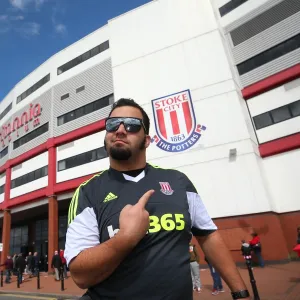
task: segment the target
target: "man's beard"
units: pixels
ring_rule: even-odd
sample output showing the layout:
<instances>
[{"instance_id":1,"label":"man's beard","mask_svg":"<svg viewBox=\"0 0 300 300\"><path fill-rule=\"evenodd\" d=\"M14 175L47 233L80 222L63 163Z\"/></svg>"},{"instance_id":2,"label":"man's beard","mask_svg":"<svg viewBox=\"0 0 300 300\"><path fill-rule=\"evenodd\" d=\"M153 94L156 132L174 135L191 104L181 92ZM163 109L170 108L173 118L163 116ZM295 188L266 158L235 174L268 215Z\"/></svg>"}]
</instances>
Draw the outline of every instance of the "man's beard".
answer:
<instances>
[{"instance_id":1,"label":"man's beard","mask_svg":"<svg viewBox=\"0 0 300 300\"><path fill-rule=\"evenodd\" d=\"M132 157L132 150L127 148L112 146L109 150L109 156L115 160L123 161L128 160ZM145 148L146 136L141 142L138 148L139 150L143 150Z\"/></svg>"}]
</instances>

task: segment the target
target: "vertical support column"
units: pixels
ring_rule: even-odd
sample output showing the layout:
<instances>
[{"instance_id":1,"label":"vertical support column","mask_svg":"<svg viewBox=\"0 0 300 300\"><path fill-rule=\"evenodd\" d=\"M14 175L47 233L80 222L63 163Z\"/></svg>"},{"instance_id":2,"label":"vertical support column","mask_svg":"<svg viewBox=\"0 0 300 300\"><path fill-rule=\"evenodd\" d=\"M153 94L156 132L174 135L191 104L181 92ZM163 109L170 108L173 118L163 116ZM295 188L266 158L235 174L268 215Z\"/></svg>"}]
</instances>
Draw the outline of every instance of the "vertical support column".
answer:
<instances>
[{"instance_id":1,"label":"vertical support column","mask_svg":"<svg viewBox=\"0 0 300 300\"><path fill-rule=\"evenodd\" d=\"M3 247L1 255L1 264L4 264L5 261L8 254L9 254L10 242L11 221L11 214L9 210L4 210L3 221L2 235L2 239Z\"/></svg>"},{"instance_id":2,"label":"vertical support column","mask_svg":"<svg viewBox=\"0 0 300 300\"><path fill-rule=\"evenodd\" d=\"M7 208L9 203L10 197L11 181L11 168L9 165L6 170L6 177L4 191L4 207Z\"/></svg>"},{"instance_id":3,"label":"vertical support column","mask_svg":"<svg viewBox=\"0 0 300 300\"><path fill-rule=\"evenodd\" d=\"M53 196L49 196L48 201L48 272L51 272L51 263L53 255L55 250L59 250L58 247L58 202L55 196L51 195Z\"/></svg>"},{"instance_id":4,"label":"vertical support column","mask_svg":"<svg viewBox=\"0 0 300 300\"><path fill-rule=\"evenodd\" d=\"M56 154L56 148L54 142L54 138L52 138L47 141L48 157L48 184L47 195L50 196L55 194L54 188L56 183L56 167L57 163Z\"/></svg>"}]
</instances>

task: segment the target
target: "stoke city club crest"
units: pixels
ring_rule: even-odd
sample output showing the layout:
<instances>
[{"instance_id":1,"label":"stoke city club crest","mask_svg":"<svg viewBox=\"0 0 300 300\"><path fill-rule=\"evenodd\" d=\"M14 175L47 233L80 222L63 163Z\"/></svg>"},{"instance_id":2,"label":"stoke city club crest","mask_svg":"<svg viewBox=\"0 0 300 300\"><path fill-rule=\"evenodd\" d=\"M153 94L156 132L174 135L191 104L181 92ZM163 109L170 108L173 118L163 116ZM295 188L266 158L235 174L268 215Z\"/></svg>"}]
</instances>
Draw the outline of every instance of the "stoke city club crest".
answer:
<instances>
[{"instance_id":1,"label":"stoke city club crest","mask_svg":"<svg viewBox=\"0 0 300 300\"><path fill-rule=\"evenodd\" d=\"M156 146L165 151L172 152L180 152L188 149L194 145L200 139L202 131L206 130L205 126L196 123L196 119L189 89L184 91L180 92L156 99L152 100L152 106L156 132L151 141L156 144Z\"/></svg>"}]
</instances>

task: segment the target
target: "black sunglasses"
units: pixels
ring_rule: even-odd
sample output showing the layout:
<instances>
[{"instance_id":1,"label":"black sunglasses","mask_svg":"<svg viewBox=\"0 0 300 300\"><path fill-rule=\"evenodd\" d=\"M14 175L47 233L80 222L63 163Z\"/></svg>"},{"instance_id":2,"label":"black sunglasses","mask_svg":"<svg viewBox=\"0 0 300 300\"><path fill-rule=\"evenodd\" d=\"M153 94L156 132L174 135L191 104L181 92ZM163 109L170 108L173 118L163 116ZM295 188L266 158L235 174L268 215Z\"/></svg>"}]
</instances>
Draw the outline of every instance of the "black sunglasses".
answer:
<instances>
[{"instance_id":1,"label":"black sunglasses","mask_svg":"<svg viewBox=\"0 0 300 300\"><path fill-rule=\"evenodd\" d=\"M143 128L146 134L146 129L142 119L130 117L111 117L106 119L106 123L105 124L107 133L108 132L113 132L117 131L121 124L123 124L125 128L126 131L131 133L135 133L139 132L141 128Z\"/></svg>"}]
</instances>

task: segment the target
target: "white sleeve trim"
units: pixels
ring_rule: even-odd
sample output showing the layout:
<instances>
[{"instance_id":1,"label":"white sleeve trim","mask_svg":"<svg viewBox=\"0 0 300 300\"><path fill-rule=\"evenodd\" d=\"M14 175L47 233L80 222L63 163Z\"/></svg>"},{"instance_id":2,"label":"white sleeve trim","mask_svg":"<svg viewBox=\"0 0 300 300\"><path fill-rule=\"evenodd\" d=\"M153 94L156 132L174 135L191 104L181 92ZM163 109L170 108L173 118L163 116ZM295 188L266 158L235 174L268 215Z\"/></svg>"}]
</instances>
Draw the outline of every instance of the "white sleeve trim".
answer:
<instances>
[{"instance_id":1,"label":"white sleeve trim","mask_svg":"<svg viewBox=\"0 0 300 300\"><path fill-rule=\"evenodd\" d=\"M66 235L66 239L65 250L64 255L66 259L68 266L71 261L74 258L82 251L88 248L96 246L100 244L100 238L98 224L95 213L93 208L87 207L78 215L74 219L70 224L67 231Z\"/></svg>"},{"instance_id":2,"label":"white sleeve trim","mask_svg":"<svg viewBox=\"0 0 300 300\"><path fill-rule=\"evenodd\" d=\"M215 230L218 228L217 227L212 220L209 215L202 200L198 194L193 192L187 192L187 196L189 208L189 210L191 218L191 227L193 227L202 230Z\"/></svg>"}]
</instances>

